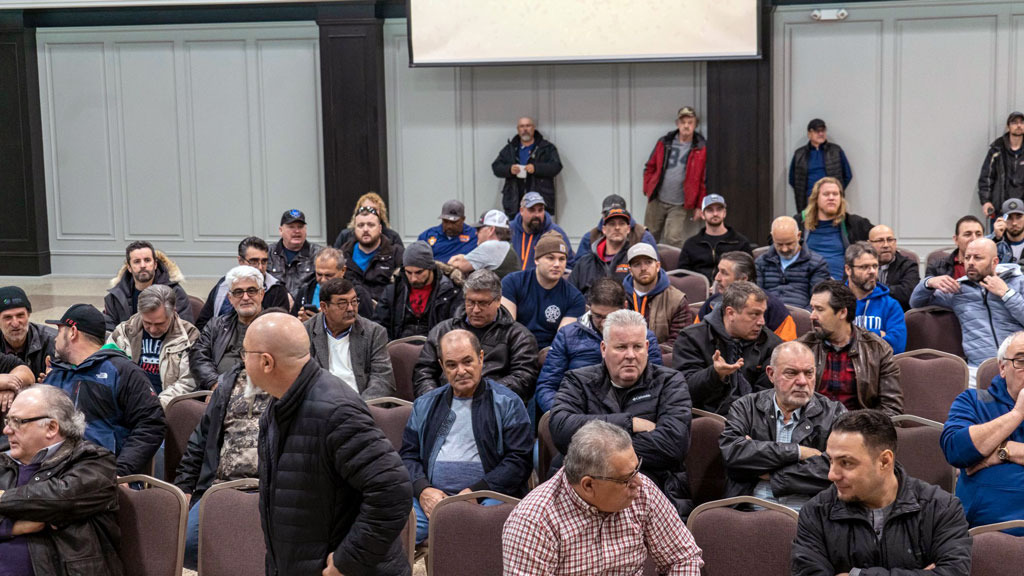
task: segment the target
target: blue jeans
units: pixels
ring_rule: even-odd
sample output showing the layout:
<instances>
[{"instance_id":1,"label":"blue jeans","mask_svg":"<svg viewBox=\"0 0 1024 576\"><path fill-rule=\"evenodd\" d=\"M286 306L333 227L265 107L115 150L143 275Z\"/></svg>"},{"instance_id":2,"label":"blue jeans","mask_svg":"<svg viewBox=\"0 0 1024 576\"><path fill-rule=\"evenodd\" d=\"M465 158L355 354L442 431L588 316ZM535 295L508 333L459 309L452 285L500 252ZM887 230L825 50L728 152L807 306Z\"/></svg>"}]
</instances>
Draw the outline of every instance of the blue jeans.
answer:
<instances>
[{"instance_id":1,"label":"blue jeans","mask_svg":"<svg viewBox=\"0 0 1024 576\"><path fill-rule=\"evenodd\" d=\"M190 570L197 570L198 558L199 534L199 511L200 507L198 501L192 501L187 522L184 561L184 567Z\"/></svg>"},{"instance_id":2,"label":"blue jeans","mask_svg":"<svg viewBox=\"0 0 1024 576\"><path fill-rule=\"evenodd\" d=\"M428 538L429 521L421 507L418 498L413 497L413 505L416 516L416 546L421 544ZM502 504L502 501L490 498L485 498L481 500L481 504L485 506L493 506ZM186 559L187 557L187 548L186 550Z\"/></svg>"}]
</instances>

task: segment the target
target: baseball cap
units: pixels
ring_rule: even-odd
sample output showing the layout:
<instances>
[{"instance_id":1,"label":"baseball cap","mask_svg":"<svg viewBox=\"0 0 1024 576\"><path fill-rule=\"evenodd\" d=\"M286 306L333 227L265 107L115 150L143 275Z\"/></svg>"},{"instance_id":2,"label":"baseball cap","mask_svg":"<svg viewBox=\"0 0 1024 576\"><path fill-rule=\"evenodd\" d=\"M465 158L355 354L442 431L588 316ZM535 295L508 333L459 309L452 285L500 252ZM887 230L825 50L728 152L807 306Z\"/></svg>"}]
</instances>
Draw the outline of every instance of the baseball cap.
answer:
<instances>
[{"instance_id":1,"label":"baseball cap","mask_svg":"<svg viewBox=\"0 0 1024 576\"><path fill-rule=\"evenodd\" d=\"M457 221L465 218L465 208L463 203L457 200L449 200L444 203L439 218L448 221Z\"/></svg>"},{"instance_id":2,"label":"baseball cap","mask_svg":"<svg viewBox=\"0 0 1024 576\"><path fill-rule=\"evenodd\" d=\"M613 194L604 198L602 205L602 213L606 215L611 208L619 208L624 210L627 208L625 199L619 195Z\"/></svg>"},{"instance_id":3,"label":"baseball cap","mask_svg":"<svg viewBox=\"0 0 1024 576\"><path fill-rule=\"evenodd\" d=\"M31 304L24 290L17 286L7 286L0 288L0 312L22 307L26 308L28 312L32 312Z\"/></svg>"},{"instance_id":4,"label":"baseball cap","mask_svg":"<svg viewBox=\"0 0 1024 576\"><path fill-rule=\"evenodd\" d=\"M816 118L811 120L808 124L807 131L815 131L823 129L828 129L825 123L821 118Z\"/></svg>"},{"instance_id":5,"label":"baseball cap","mask_svg":"<svg viewBox=\"0 0 1024 576\"><path fill-rule=\"evenodd\" d=\"M537 204L544 204L546 207L546 203L543 197L537 192L527 192L523 197L521 201L521 206L529 208Z\"/></svg>"},{"instance_id":6,"label":"baseball cap","mask_svg":"<svg viewBox=\"0 0 1024 576\"><path fill-rule=\"evenodd\" d=\"M1012 214L1024 214L1024 201L1017 198L1011 198L1002 203L1002 212L1007 215Z\"/></svg>"},{"instance_id":7,"label":"baseball cap","mask_svg":"<svg viewBox=\"0 0 1024 576\"><path fill-rule=\"evenodd\" d=\"M627 223L631 222L632 218L629 212L623 209L619 208L612 208L607 212L602 221L602 225L610 219L618 217L626 219Z\"/></svg>"},{"instance_id":8,"label":"baseball cap","mask_svg":"<svg viewBox=\"0 0 1024 576\"><path fill-rule=\"evenodd\" d=\"M105 321L102 313L90 304L80 303L72 306L67 310L60 320L46 320L45 322L50 325L73 327L84 333L89 334L101 339L105 338L106 334L106 330Z\"/></svg>"},{"instance_id":9,"label":"baseball cap","mask_svg":"<svg viewBox=\"0 0 1024 576\"><path fill-rule=\"evenodd\" d=\"M280 225L284 225L296 222L300 222L306 225L306 217L302 211L296 209L292 209L284 212L281 217Z\"/></svg>"},{"instance_id":10,"label":"baseball cap","mask_svg":"<svg viewBox=\"0 0 1024 576\"><path fill-rule=\"evenodd\" d=\"M720 204L724 207L727 207L725 200L721 195L715 194L710 194L705 197L702 202L702 211L706 209L710 206L716 204Z\"/></svg>"},{"instance_id":11,"label":"baseball cap","mask_svg":"<svg viewBox=\"0 0 1024 576\"><path fill-rule=\"evenodd\" d=\"M677 120L685 117L696 117L695 111L692 107L688 106L684 106L678 110L677 115Z\"/></svg>"},{"instance_id":12,"label":"baseball cap","mask_svg":"<svg viewBox=\"0 0 1024 576\"><path fill-rule=\"evenodd\" d=\"M659 261L659 257L655 248L645 242L640 242L630 247L627 253L627 262L631 262L636 258L642 256L647 257L655 261Z\"/></svg>"},{"instance_id":13,"label":"baseball cap","mask_svg":"<svg viewBox=\"0 0 1024 576\"><path fill-rule=\"evenodd\" d=\"M474 226L477 228L489 226L492 226L500 228L509 228L509 221L503 210L493 209L481 215L479 222Z\"/></svg>"},{"instance_id":14,"label":"baseball cap","mask_svg":"<svg viewBox=\"0 0 1024 576\"><path fill-rule=\"evenodd\" d=\"M1007 126L1016 119L1024 119L1024 113L1019 111L1015 111L1010 113L1007 120Z\"/></svg>"}]
</instances>

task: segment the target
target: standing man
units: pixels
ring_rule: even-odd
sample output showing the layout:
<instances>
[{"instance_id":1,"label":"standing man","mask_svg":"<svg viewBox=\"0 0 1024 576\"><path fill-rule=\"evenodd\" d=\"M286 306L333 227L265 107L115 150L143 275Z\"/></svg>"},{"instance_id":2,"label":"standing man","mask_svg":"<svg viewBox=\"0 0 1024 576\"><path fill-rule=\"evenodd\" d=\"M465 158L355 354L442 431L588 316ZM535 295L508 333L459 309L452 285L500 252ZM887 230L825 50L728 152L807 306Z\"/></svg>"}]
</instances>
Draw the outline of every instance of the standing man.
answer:
<instances>
[{"instance_id":1,"label":"standing man","mask_svg":"<svg viewBox=\"0 0 1024 576\"><path fill-rule=\"evenodd\" d=\"M725 198L716 194L712 194L705 197L702 204L702 213L705 227L695 235L688 238L682 247L676 267L704 274L709 280L713 282L720 256L728 252L738 251L752 254L752 248L747 238L724 223L727 214Z\"/></svg>"},{"instance_id":2,"label":"standing man","mask_svg":"<svg viewBox=\"0 0 1024 576\"><path fill-rule=\"evenodd\" d=\"M847 284L857 300L856 315L854 323L868 331L880 336L891 346L894 354L904 353L906 346L907 332L902 307L889 293L889 288L877 282L878 267L878 255L868 242L859 242L850 246L846 252L845 274L848 278Z\"/></svg>"},{"instance_id":3,"label":"standing man","mask_svg":"<svg viewBox=\"0 0 1024 576\"><path fill-rule=\"evenodd\" d=\"M995 219L997 206L1001 206L1007 199L1024 197L1024 113L1014 110L1007 119L1005 133L990 144L982 166L978 182L978 196L984 212L991 218Z\"/></svg>"},{"instance_id":4,"label":"standing man","mask_svg":"<svg viewBox=\"0 0 1024 576\"><path fill-rule=\"evenodd\" d=\"M374 320L386 329L388 338L393 340L410 336L426 336L434 326L450 318L462 301L462 291L438 267L429 245L421 240L409 245L404 252L402 270L396 277L394 283L385 289L374 313Z\"/></svg>"},{"instance_id":5,"label":"standing man","mask_svg":"<svg viewBox=\"0 0 1024 576\"><path fill-rule=\"evenodd\" d=\"M529 117L521 117L517 124L517 135L510 140L500 152L492 164L492 170L495 176L505 181L502 193L502 206L508 218L513 218L524 195L530 191L538 192L544 199L547 210L553 215L555 211L555 189L554 178L562 171L562 165L557 148L536 130L535 121Z\"/></svg>"},{"instance_id":6,"label":"standing man","mask_svg":"<svg viewBox=\"0 0 1024 576\"><path fill-rule=\"evenodd\" d=\"M808 143L795 151L789 168L789 184L793 189L796 202L797 212L803 211L806 207L814 185L823 177L831 177L840 180L843 188L847 188L852 178L851 168L843 150L840 146L827 140L827 126L823 120L816 118L810 121L807 128Z\"/></svg>"},{"instance_id":7,"label":"standing man","mask_svg":"<svg viewBox=\"0 0 1024 576\"><path fill-rule=\"evenodd\" d=\"M685 294L670 284L667 274L662 270L656 249L650 245L642 242L630 247L627 256L631 274L622 282L626 293L626 304L629 309L642 313L660 344L673 345L680 331L693 323L693 314Z\"/></svg>"},{"instance_id":8,"label":"standing man","mask_svg":"<svg viewBox=\"0 0 1024 576\"><path fill-rule=\"evenodd\" d=\"M494 271L501 278L513 272L523 269L518 255L512 247L511 242L511 232L508 218L501 210L493 209L482 215L476 227L477 246L467 254L457 254L451 257L447 263L461 271L464 277L468 277L475 271L483 269Z\"/></svg>"},{"instance_id":9,"label":"standing man","mask_svg":"<svg viewBox=\"0 0 1024 576\"><path fill-rule=\"evenodd\" d=\"M341 248L346 262L345 278L366 288L373 299L380 299L386 287L390 285L393 277L401 264L404 251L403 247L392 243L388 237L382 234L382 223L377 208L370 206L364 206L357 209L354 219L354 237Z\"/></svg>"},{"instance_id":10,"label":"standing man","mask_svg":"<svg viewBox=\"0 0 1024 576\"><path fill-rule=\"evenodd\" d=\"M521 260L522 270L531 270L534 266L536 245L542 237L550 232L557 232L563 239L569 248L567 264L572 267L574 258L569 239L565 231L555 223L549 209L545 210L545 200L538 192L528 192L521 200L519 214L511 221L511 245Z\"/></svg>"},{"instance_id":11,"label":"standing man","mask_svg":"<svg viewBox=\"0 0 1024 576\"><path fill-rule=\"evenodd\" d=\"M869 231L873 226L868 219L849 212L843 188L836 178L824 177L816 183L808 200L809 206L794 216L803 233L802 237L806 247L822 256L828 264L831 277L837 280L844 280L844 257L846 249L853 243L868 240Z\"/></svg>"},{"instance_id":12,"label":"standing man","mask_svg":"<svg viewBox=\"0 0 1024 576\"><path fill-rule=\"evenodd\" d=\"M440 216L441 224L427 229L419 235L418 240L425 242L432 248L434 260L446 263L454 256L459 254L464 255L472 251L476 246L476 230L465 223L465 208L462 202L455 200L449 200L444 203Z\"/></svg>"},{"instance_id":13,"label":"standing man","mask_svg":"<svg viewBox=\"0 0 1024 576\"><path fill-rule=\"evenodd\" d=\"M237 262L238 266L250 266L259 270L264 276L265 295L263 302L266 308L279 307L289 311L293 306L293 299L282 282L275 277L267 273L269 262L269 247L263 239L255 236L245 238L239 243ZM229 288L226 277L222 277L212 288L194 325L201 331L210 320L232 312L232 307L227 295Z\"/></svg>"},{"instance_id":14,"label":"standing man","mask_svg":"<svg viewBox=\"0 0 1024 576\"><path fill-rule=\"evenodd\" d=\"M0 351L16 356L28 365L34 377L46 373L46 358L53 358L56 333L53 329L28 321L32 310L31 303L23 290L15 285L0 288L0 346Z\"/></svg>"},{"instance_id":15,"label":"standing man","mask_svg":"<svg viewBox=\"0 0 1024 576\"><path fill-rule=\"evenodd\" d=\"M910 309L909 300L915 286L920 280L919 262L905 257L898 249L896 235L890 227L885 225L876 225L869 233L868 239L878 254L879 265L878 282L888 287L890 291L890 295L899 302L904 312Z\"/></svg>"},{"instance_id":16,"label":"standing man","mask_svg":"<svg viewBox=\"0 0 1024 576\"><path fill-rule=\"evenodd\" d=\"M252 383L275 398L261 419L258 439L260 512L267 552L267 574L338 576L342 574L374 574L382 576L407 576L412 573L399 536L409 517L412 492L409 477L400 458L385 435L376 426L368 409L356 392L309 357L310 344L303 325L288 314L270 313L255 320L244 341L244 367Z\"/></svg>"},{"instance_id":17,"label":"standing man","mask_svg":"<svg viewBox=\"0 0 1024 576\"><path fill-rule=\"evenodd\" d=\"M960 218L956 223L953 239L956 247L951 254L941 258L929 259L926 268L926 276L950 276L955 279L964 276L966 272L964 260L968 245L975 240L984 237L984 227L980 220L971 214Z\"/></svg>"},{"instance_id":18,"label":"standing man","mask_svg":"<svg viewBox=\"0 0 1024 576\"><path fill-rule=\"evenodd\" d=\"M317 244L308 242L306 217L302 211L294 209L283 212L280 221L279 231L281 239L273 245L269 257L268 272L284 283L286 288L293 299L297 299L302 288L314 278L314 259L322 247Z\"/></svg>"},{"instance_id":19,"label":"standing man","mask_svg":"<svg viewBox=\"0 0 1024 576\"><path fill-rule=\"evenodd\" d=\"M811 288L830 277L828 264L823 257L801 245L797 222L792 217L780 216L773 221L771 229L772 244L767 253L762 254L755 260L756 280L759 286L767 292L771 293L787 304L801 308L808 308L811 295Z\"/></svg>"},{"instance_id":20,"label":"standing man","mask_svg":"<svg viewBox=\"0 0 1024 576\"><path fill-rule=\"evenodd\" d=\"M1011 198L1002 204L1002 217L995 220L993 232L993 239L997 244L999 258L1001 263L1020 263L1024 249L1024 200L1017 198Z\"/></svg>"},{"instance_id":21,"label":"standing man","mask_svg":"<svg viewBox=\"0 0 1024 576\"><path fill-rule=\"evenodd\" d=\"M143 241L134 241L126 247L126 262L115 277L111 281L111 286L104 299L104 313L106 330L111 331L120 323L126 321L137 312L137 299L142 290L154 284L161 284L169 286L175 291L177 298L176 310L180 317L190 322L194 320L188 295L180 284L184 278L176 264L164 254L155 250L150 242Z\"/></svg>"},{"instance_id":22,"label":"standing man","mask_svg":"<svg viewBox=\"0 0 1024 576\"><path fill-rule=\"evenodd\" d=\"M645 217L645 225L659 242L681 247L686 239L698 231L702 202L706 194L706 141L703 135L696 131L699 121L693 107L685 106L677 111L676 128L658 140L645 166L643 185L644 194L649 200Z\"/></svg>"}]
</instances>

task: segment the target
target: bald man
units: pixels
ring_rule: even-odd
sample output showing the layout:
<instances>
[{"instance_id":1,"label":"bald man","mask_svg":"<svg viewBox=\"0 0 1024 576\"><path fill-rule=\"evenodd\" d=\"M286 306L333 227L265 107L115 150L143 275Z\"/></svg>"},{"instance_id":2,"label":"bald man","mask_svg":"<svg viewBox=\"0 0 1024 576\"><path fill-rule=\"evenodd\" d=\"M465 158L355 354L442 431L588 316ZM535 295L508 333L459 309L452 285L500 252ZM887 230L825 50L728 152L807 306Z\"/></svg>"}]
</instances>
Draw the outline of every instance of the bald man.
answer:
<instances>
[{"instance_id":1,"label":"bald man","mask_svg":"<svg viewBox=\"0 0 1024 576\"><path fill-rule=\"evenodd\" d=\"M985 360L996 356L998 344L1013 333L1024 329L1024 277L1018 264L999 264L996 244L988 238L979 238L969 243L963 258L966 276L958 280L948 276L926 276L915 288L910 300L912 308L934 305L953 310L959 319L963 335L963 345L971 372L970 385L974 387L976 368Z\"/></svg>"},{"instance_id":2,"label":"bald man","mask_svg":"<svg viewBox=\"0 0 1024 576\"><path fill-rule=\"evenodd\" d=\"M259 446L261 520L266 543L267 573L335 576L368 573L390 576L408 576L411 570L398 538L411 510L412 491L407 472L392 445L375 424L367 408L356 392L310 358L307 332L297 318L281 313L270 313L255 319L245 334L242 356L251 383L275 398L260 421Z\"/></svg>"},{"instance_id":3,"label":"bald man","mask_svg":"<svg viewBox=\"0 0 1024 576\"><path fill-rule=\"evenodd\" d=\"M808 308L813 287L820 282L830 278L828 265L823 257L802 246L798 224L792 217L782 216L773 221L771 230L772 244L768 252L758 257L755 263L757 282L761 288L777 297L787 304L803 308Z\"/></svg>"},{"instance_id":4,"label":"bald man","mask_svg":"<svg viewBox=\"0 0 1024 576\"><path fill-rule=\"evenodd\" d=\"M873 227L869 232L868 240L878 253L879 266L878 277L878 282L888 287L891 296L898 301L905 312L910 309L909 301L914 288L920 280L920 273L919 262L909 259L899 252L897 245L897 238L895 232L888 226L881 224Z\"/></svg>"}]
</instances>

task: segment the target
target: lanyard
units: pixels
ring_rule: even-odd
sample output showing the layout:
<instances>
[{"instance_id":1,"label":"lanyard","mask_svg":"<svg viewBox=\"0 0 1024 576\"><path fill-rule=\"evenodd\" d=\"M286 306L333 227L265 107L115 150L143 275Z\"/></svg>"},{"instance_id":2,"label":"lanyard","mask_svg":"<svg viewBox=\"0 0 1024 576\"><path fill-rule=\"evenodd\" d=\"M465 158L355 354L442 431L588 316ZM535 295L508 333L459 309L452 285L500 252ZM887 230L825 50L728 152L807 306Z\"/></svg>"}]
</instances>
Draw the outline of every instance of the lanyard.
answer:
<instances>
[{"instance_id":1,"label":"lanyard","mask_svg":"<svg viewBox=\"0 0 1024 576\"><path fill-rule=\"evenodd\" d=\"M530 234L528 239L524 232L521 242L522 266L522 270L526 270L529 259L529 252L532 247L532 240L533 234Z\"/></svg>"},{"instance_id":2,"label":"lanyard","mask_svg":"<svg viewBox=\"0 0 1024 576\"><path fill-rule=\"evenodd\" d=\"M645 316L646 305L648 297L645 295L640 303L638 303L635 291L632 295L633 296L634 310L639 312L643 316Z\"/></svg>"}]
</instances>

